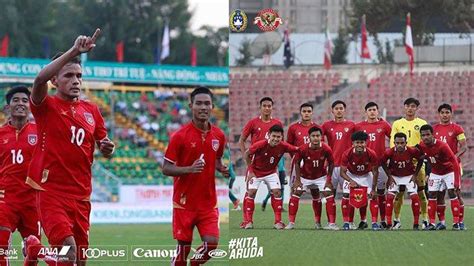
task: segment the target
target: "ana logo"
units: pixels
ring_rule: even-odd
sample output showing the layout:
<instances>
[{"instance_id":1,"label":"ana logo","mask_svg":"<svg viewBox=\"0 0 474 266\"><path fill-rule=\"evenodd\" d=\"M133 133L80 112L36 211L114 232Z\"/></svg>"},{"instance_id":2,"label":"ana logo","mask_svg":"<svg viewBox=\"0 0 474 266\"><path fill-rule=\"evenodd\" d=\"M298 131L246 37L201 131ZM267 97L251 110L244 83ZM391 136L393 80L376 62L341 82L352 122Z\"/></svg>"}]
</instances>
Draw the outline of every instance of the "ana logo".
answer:
<instances>
[{"instance_id":1,"label":"ana logo","mask_svg":"<svg viewBox=\"0 0 474 266\"><path fill-rule=\"evenodd\" d=\"M37 141L37 135L35 134L29 134L28 137L28 143L31 145L36 145Z\"/></svg>"},{"instance_id":2,"label":"ana logo","mask_svg":"<svg viewBox=\"0 0 474 266\"><path fill-rule=\"evenodd\" d=\"M213 139L212 142L212 147L214 151L217 151L219 147L220 143L219 145L219 140L215 139Z\"/></svg>"},{"instance_id":3,"label":"ana logo","mask_svg":"<svg viewBox=\"0 0 474 266\"><path fill-rule=\"evenodd\" d=\"M247 16L244 11L238 10L234 10L231 14L229 19L230 27L231 31L236 32L242 32L247 28L248 20Z\"/></svg>"},{"instance_id":4,"label":"ana logo","mask_svg":"<svg viewBox=\"0 0 474 266\"><path fill-rule=\"evenodd\" d=\"M91 125L94 125L94 121L93 117L91 113L84 112L84 116L86 120L87 123Z\"/></svg>"},{"instance_id":5,"label":"ana logo","mask_svg":"<svg viewBox=\"0 0 474 266\"><path fill-rule=\"evenodd\" d=\"M209 256L213 258L224 258L227 254L227 252L223 250L219 249L216 249L209 252Z\"/></svg>"},{"instance_id":6,"label":"ana logo","mask_svg":"<svg viewBox=\"0 0 474 266\"><path fill-rule=\"evenodd\" d=\"M278 28L279 25L284 23L283 22L282 20L279 16L277 12L272 9L265 9L260 11L257 15L254 20L254 24L255 24L263 31L273 31Z\"/></svg>"}]
</instances>

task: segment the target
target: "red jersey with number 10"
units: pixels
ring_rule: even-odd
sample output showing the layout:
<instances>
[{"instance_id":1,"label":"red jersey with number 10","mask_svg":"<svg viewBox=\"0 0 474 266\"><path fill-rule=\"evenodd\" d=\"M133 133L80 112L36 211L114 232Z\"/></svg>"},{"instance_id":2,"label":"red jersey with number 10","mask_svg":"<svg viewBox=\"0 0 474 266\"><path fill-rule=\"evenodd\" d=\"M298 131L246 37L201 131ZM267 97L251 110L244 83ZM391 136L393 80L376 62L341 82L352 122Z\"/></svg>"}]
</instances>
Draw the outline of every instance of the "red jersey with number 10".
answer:
<instances>
[{"instance_id":1,"label":"red jersey with number 10","mask_svg":"<svg viewBox=\"0 0 474 266\"><path fill-rule=\"evenodd\" d=\"M446 143L435 139L433 144L428 146L422 142L419 145L420 150L423 152L431 164L431 170L433 174L440 175L445 175L452 172L456 174L455 170L459 170L456 158L454 154Z\"/></svg>"},{"instance_id":2,"label":"red jersey with number 10","mask_svg":"<svg viewBox=\"0 0 474 266\"><path fill-rule=\"evenodd\" d=\"M253 144L249 149L249 153L251 158L253 157L250 168L256 176L257 178L266 176L276 172L278 164L280 160L284 153L288 153L297 151L298 147L294 146L282 141L277 145L273 147L268 143L268 140L262 140Z\"/></svg>"},{"instance_id":3,"label":"red jersey with number 10","mask_svg":"<svg viewBox=\"0 0 474 266\"><path fill-rule=\"evenodd\" d=\"M4 200L8 201L27 198L26 195L31 194L33 189L29 185L25 184L28 168L30 164L33 152L35 147L38 142L38 138L36 128L36 124L28 122L19 130L8 123L0 127L0 201Z\"/></svg>"},{"instance_id":4,"label":"red jersey with number 10","mask_svg":"<svg viewBox=\"0 0 474 266\"><path fill-rule=\"evenodd\" d=\"M195 126L193 122L190 122L172 135L165 154L165 160L180 167L186 166L190 166L198 159L202 157L205 162L204 170L200 173L192 173L174 177L173 200L173 207L183 209L194 211L199 210L211 210L217 207L216 185L215 181L216 161L222 158L225 145L225 135L220 129L210 124L210 130L205 132Z\"/></svg>"},{"instance_id":5,"label":"red jersey with number 10","mask_svg":"<svg viewBox=\"0 0 474 266\"><path fill-rule=\"evenodd\" d=\"M341 166L341 159L343 154L348 148L352 147L351 135L354 131L355 123L351 121L334 122L336 121L332 120L330 121L326 121L322 126L324 135L326 136L328 144L333 151L333 155L335 159L335 166Z\"/></svg>"},{"instance_id":6,"label":"red jersey with number 10","mask_svg":"<svg viewBox=\"0 0 474 266\"><path fill-rule=\"evenodd\" d=\"M27 183L37 190L45 190L60 196L80 200L89 200L92 189L91 184L91 169L96 142L107 137L107 133L102 115L96 105L84 100L67 101L55 96L47 96L40 105L36 105L30 100L30 107L36 121L38 133L38 145L34 152L28 174Z\"/></svg>"}]
</instances>

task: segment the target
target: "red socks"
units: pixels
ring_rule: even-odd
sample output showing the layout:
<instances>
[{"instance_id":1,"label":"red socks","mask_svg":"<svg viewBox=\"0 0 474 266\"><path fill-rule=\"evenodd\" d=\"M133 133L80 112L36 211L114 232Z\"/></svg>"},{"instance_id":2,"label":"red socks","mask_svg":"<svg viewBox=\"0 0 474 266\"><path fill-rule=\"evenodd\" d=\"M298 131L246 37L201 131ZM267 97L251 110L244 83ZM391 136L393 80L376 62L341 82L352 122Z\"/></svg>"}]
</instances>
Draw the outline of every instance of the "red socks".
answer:
<instances>
[{"instance_id":1,"label":"red socks","mask_svg":"<svg viewBox=\"0 0 474 266\"><path fill-rule=\"evenodd\" d=\"M245 219L244 222L253 222L253 215L255 206L254 199L249 197L245 197L243 205L243 210Z\"/></svg>"},{"instance_id":2,"label":"red socks","mask_svg":"<svg viewBox=\"0 0 474 266\"><path fill-rule=\"evenodd\" d=\"M457 197L453 199L451 199L451 207L453 218L453 223L459 223L460 221L459 217L460 207L460 203L458 198Z\"/></svg>"},{"instance_id":3,"label":"red socks","mask_svg":"<svg viewBox=\"0 0 474 266\"><path fill-rule=\"evenodd\" d=\"M372 223L376 223L377 221L379 209L378 202L377 200L370 200L370 207L371 217Z\"/></svg>"},{"instance_id":4,"label":"red socks","mask_svg":"<svg viewBox=\"0 0 474 266\"><path fill-rule=\"evenodd\" d=\"M350 209L349 208L349 199L343 197L341 202L341 206L343 218L344 223L345 222L349 222Z\"/></svg>"},{"instance_id":5,"label":"red socks","mask_svg":"<svg viewBox=\"0 0 474 266\"><path fill-rule=\"evenodd\" d=\"M385 220L386 212L385 205L386 207L385 195L378 195L378 203L380 214L381 220L383 221Z\"/></svg>"},{"instance_id":6,"label":"red socks","mask_svg":"<svg viewBox=\"0 0 474 266\"><path fill-rule=\"evenodd\" d=\"M274 211L275 219L275 223L281 222L282 205L282 198L278 198L272 197L271 200L271 204Z\"/></svg>"},{"instance_id":7,"label":"red socks","mask_svg":"<svg viewBox=\"0 0 474 266\"><path fill-rule=\"evenodd\" d=\"M313 197L312 203L312 207L314 212L315 222L320 223L321 221L322 205L321 200L320 198L314 199Z\"/></svg>"},{"instance_id":8,"label":"red socks","mask_svg":"<svg viewBox=\"0 0 474 266\"><path fill-rule=\"evenodd\" d=\"M439 221L445 221L445 213L446 205L437 205L437 213Z\"/></svg>"},{"instance_id":9,"label":"red socks","mask_svg":"<svg viewBox=\"0 0 474 266\"><path fill-rule=\"evenodd\" d=\"M395 195L390 193L387 193L386 198L386 205L385 210L386 220L387 224L392 225L393 203L394 204Z\"/></svg>"},{"instance_id":10,"label":"red socks","mask_svg":"<svg viewBox=\"0 0 474 266\"><path fill-rule=\"evenodd\" d=\"M429 222L432 224L436 223L435 222L437 206L437 199L432 199L430 198L428 202L428 210Z\"/></svg>"},{"instance_id":11,"label":"red socks","mask_svg":"<svg viewBox=\"0 0 474 266\"><path fill-rule=\"evenodd\" d=\"M217 243L213 243L203 242L203 244L199 247L198 248L193 256L190 261L190 265L193 266L198 266L203 264L207 262L210 258L209 253L217 248L218 244Z\"/></svg>"},{"instance_id":12,"label":"red socks","mask_svg":"<svg viewBox=\"0 0 474 266\"><path fill-rule=\"evenodd\" d=\"M419 223L420 209L421 203L419 197L417 193L414 193L410 195L411 200L411 204L414 220L413 224L417 224Z\"/></svg>"},{"instance_id":13,"label":"red socks","mask_svg":"<svg viewBox=\"0 0 474 266\"><path fill-rule=\"evenodd\" d=\"M336 217L336 204L334 198L334 196L329 196L327 197L326 198L326 210L328 218L328 222L331 223L335 223Z\"/></svg>"},{"instance_id":14,"label":"red socks","mask_svg":"<svg viewBox=\"0 0 474 266\"><path fill-rule=\"evenodd\" d=\"M289 214L289 222L295 222L296 216L298 210L300 197L296 195L292 195L289 202L288 212Z\"/></svg>"}]
</instances>

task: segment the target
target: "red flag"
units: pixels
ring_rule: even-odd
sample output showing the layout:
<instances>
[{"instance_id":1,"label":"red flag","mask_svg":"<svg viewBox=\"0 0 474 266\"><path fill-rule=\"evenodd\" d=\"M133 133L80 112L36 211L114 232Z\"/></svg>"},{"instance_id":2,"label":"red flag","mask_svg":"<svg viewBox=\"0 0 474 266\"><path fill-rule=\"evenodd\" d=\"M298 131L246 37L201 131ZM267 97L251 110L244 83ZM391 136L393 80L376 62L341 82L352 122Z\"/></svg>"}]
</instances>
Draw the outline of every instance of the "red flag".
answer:
<instances>
[{"instance_id":1,"label":"red flag","mask_svg":"<svg viewBox=\"0 0 474 266\"><path fill-rule=\"evenodd\" d=\"M197 49L194 43L193 43L191 47L191 66L196 66L197 64Z\"/></svg>"},{"instance_id":2,"label":"red flag","mask_svg":"<svg viewBox=\"0 0 474 266\"><path fill-rule=\"evenodd\" d=\"M366 28L366 19L364 14L362 18L361 31L361 42L362 40L361 49L361 58L363 58L370 59L371 57L370 52L368 46L367 40L368 34Z\"/></svg>"},{"instance_id":3,"label":"red flag","mask_svg":"<svg viewBox=\"0 0 474 266\"><path fill-rule=\"evenodd\" d=\"M7 35L5 35L2 40L1 45L0 53L0 57L8 57L9 38L9 36Z\"/></svg>"},{"instance_id":4,"label":"red flag","mask_svg":"<svg viewBox=\"0 0 474 266\"><path fill-rule=\"evenodd\" d=\"M123 41L119 41L121 42L116 43L116 58L117 62L123 62L124 58L124 45Z\"/></svg>"},{"instance_id":5,"label":"red flag","mask_svg":"<svg viewBox=\"0 0 474 266\"><path fill-rule=\"evenodd\" d=\"M326 35L325 33L326 38L324 48L324 67L327 71L328 70L331 68L331 57L333 46L331 39L329 35L329 30L330 29L326 28Z\"/></svg>"},{"instance_id":6,"label":"red flag","mask_svg":"<svg viewBox=\"0 0 474 266\"><path fill-rule=\"evenodd\" d=\"M405 47L407 55L408 55L410 68L410 74L413 74L414 64L414 53L412 35L411 24L411 20L410 13L408 13L406 19L406 26L405 43Z\"/></svg>"},{"instance_id":7,"label":"red flag","mask_svg":"<svg viewBox=\"0 0 474 266\"><path fill-rule=\"evenodd\" d=\"M357 187L355 188L351 187L350 190L350 196L349 203L355 208L360 208L364 206L367 206L368 200L368 196L367 192L368 188L366 187Z\"/></svg>"}]
</instances>

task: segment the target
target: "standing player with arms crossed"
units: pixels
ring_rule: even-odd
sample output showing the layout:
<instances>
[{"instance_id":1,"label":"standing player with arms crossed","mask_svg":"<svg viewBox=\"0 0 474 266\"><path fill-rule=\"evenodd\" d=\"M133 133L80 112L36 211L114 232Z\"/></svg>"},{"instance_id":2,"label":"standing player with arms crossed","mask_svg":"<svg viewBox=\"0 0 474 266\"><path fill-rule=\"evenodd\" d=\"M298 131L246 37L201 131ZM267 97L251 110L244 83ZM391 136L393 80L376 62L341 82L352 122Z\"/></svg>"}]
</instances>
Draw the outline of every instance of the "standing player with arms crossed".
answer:
<instances>
[{"instance_id":1,"label":"standing player with arms crossed","mask_svg":"<svg viewBox=\"0 0 474 266\"><path fill-rule=\"evenodd\" d=\"M370 102L366 104L365 109L367 120L360 122L355 125L355 131L362 131L366 132L368 136L367 147L373 150L376 154L377 158L382 158L386 148L386 139L390 139L391 127L389 123L379 117L379 112L378 105L374 102ZM377 191L378 203L381 219L381 227L385 229L387 225L385 221L385 189L387 177L381 167L379 167L379 175L377 185ZM359 229L367 228L367 223L362 221L359 225ZM362 207L361 212L366 214L366 207ZM364 221L366 217L360 218Z\"/></svg>"},{"instance_id":2,"label":"standing player with arms crossed","mask_svg":"<svg viewBox=\"0 0 474 266\"><path fill-rule=\"evenodd\" d=\"M429 199L429 206L428 211L430 223L427 229L430 230L436 230L435 222L437 206L437 198L439 193L445 188L447 188L451 203L451 208L453 216L453 230L460 230L459 223L459 215L460 203L454 189L459 189L460 181L460 167L459 169L457 158L446 143L445 143L434 138L432 125L423 125L420 129L422 140L419 146L420 149L425 155L431 164L432 170L428 181Z\"/></svg>"},{"instance_id":3,"label":"standing player with arms crossed","mask_svg":"<svg viewBox=\"0 0 474 266\"><path fill-rule=\"evenodd\" d=\"M334 159L330 147L326 144L322 142L322 132L321 128L314 126L309 131L310 143L301 145L295 156L295 162L296 178L292 188L293 193L290 199L289 206L289 222L286 229L293 229L295 226L295 221L300 198L304 191L309 188L313 197L312 204L315 220L315 229L321 229L321 215L322 209L320 193L322 193L326 200L326 211L328 215L328 226L324 229L338 230L335 220L335 214L336 210L334 196L332 193L331 174L334 166Z\"/></svg>"},{"instance_id":4,"label":"standing player with arms crossed","mask_svg":"<svg viewBox=\"0 0 474 266\"><path fill-rule=\"evenodd\" d=\"M395 195L400 191L400 187L404 187L403 190L407 189L412 202L412 208L414 220L413 225L414 230L419 230L420 201L417 192L416 180L419 172L423 164L424 157L423 153L416 148L412 147L407 147L407 136L403 133L400 132L395 134L394 139L395 143L395 147L386 150L381 165L388 177L387 185L388 191L386 198L386 219L388 223L387 229L392 229L392 214ZM415 168L413 162L417 161L416 170Z\"/></svg>"},{"instance_id":5,"label":"standing player with arms crossed","mask_svg":"<svg viewBox=\"0 0 474 266\"><path fill-rule=\"evenodd\" d=\"M378 170L380 159L376 157L376 155L374 151L366 147L368 135L362 131L356 131L351 137L353 147L344 152L341 162L341 175L344 180L343 188L344 198L349 199L350 187L367 187L367 192L370 197L370 208L372 220L372 229L375 230L381 229L377 223L378 209L376 190L378 175ZM344 230L350 230L349 217L350 213L348 208L343 209ZM358 229L364 229L367 227L363 226ZM363 218L363 214L361 211L361 219Z\"/></svg>"},{"instance_id":6,"label":"standing player with arms crossed","mask_svg":"<svg viewBox=\"0 0 474 266\"><path fill-rule=\"evenodd\" d=\"M193 120L173 134L165 154L165 159L163 167L163 175L174 176L173 201L173 236L178 241L176 256L172 261L172 265L187 265L187 257L191 249L194 227L198 228L203 243L197 250L191 261L191 265L201 265L210 259L209 253L217 248L219 239L219 215L217 207L217 202L215 178L215 170L221 172L225 177L229 177L229 169L221 162L225 145L225 136L222 130L213 125L209 121L213 106L212 93L207 87L198 87L191 93L189 106L192 111Z\"/></svg>"},{"instance_id":7,"label":"standing player with arms crossed","mask_svg":"<svg viewBox=\"0 0 474 266\"><path fill-rule=\"evenodd\" d=\"M253 214L255 205L254 200L259 186L263 181L269 187L273 194L272 203L271 201L275 216L274 228L279 230L284 228L285 226L281 220L281 214L283 206L281 195L281 188L279 178L277 172L277 165L284 153L294 152L298 150L298 147L293 146L283 141L283 128L278 125L274 125L269 130L269 140L261 140L253 144L246 153L246 160L251 161L246 178L247 186L247 195L244 202L244 210L247 220L243 221L243 229L253 229Z\"/></svg>"},{"instance_id":8,"label":"standing player with arms crossed","mask_svg":"<svg viewBox=\"0 0 474 266\"><path fill-rule=\"evenodd\" d=\"M29 100L30 92L26 86L16 86L8 91L5 97L10 117L6 124L0 127L0 255L0 265L9 265L5 254L9 247L12 232L18 230L24 240L28 242L38 243L41 235L40 230L40 225L37 213L36 204L36 192L29 186L25 182L27 175L28 167L31 161L33 151L38 141L36 126L37 125L28 121L29 111ZM29 258L25 256L25 265L36 265L36 262L29 263Z\"/></svg>"},{"instance_id":9,"label":"standing player with arms crossed","mask_svg":"<svg viewBox=\"0 0 474 266\"><path fill-rule=\"evenodd\" d=\"M390 143L390 148L394 148L394 138L395 134L400 132L405 134L407 137L407 147L413 147L419 144L421 140L419 129L428 122L416 116L416 112L420 104L418 100L414 98L407 98L404 102L405 117L399 119L393 122ZM421 214L423 221L422 227L425 228L428 226L427 201L426 195L424 190L426 185L426 173L424 167L422 167L417 178L417 185L418 193L421 205ZM404 191L400 190L396 197L394 205L394 216L395 216L393 228L398 230L401 226L400 219L400 214L403 203Z\"/></svg>"},{"instance_id":10,"label":"standing player with arms crossed","mask_svg":"<svg viewBox=\"0 0 474 266\"><path fill-rule=\"evenodd\" d=\"M260 111L260 116L254 118L249 121L244 127L240 136L239 141L240 150L243 158L249 168L250 163L245 154L247 150L246 145L246 140L250 135L250 145L252 145L258 141L263 140L269 140L269 130L272 126L277 125L283 127L281 121L277 119L272 117L273 105L274 103L271 97L264 97L259 101ZM245 216L246 214L246 207L247 209L245 198L247 198L247 192L244 197L243 206L243 220L246 221L249 219ZM274 198L272 195L271 200L272 204L274 204ZM243 228L244 224L243 222L239 227ZM262 207L264 209L263 204Z\"/></svg>"},{"instance_id":11,"label":"standing player with arms crossed","mask_svg":"<svg viewBox=\"0 0 474 266\"><path fill-rule=\"evenodd\" d=\"M324 122L322 126L323 133L326 137L328 145L333 150L334 164L334 169L331 176L333 189L333 195L336 195L337 189L343 186L344 180L340 174L342 154L352 146L351 136L354 131L355 123L352 121L345 120L346 103L342 101L338 100L332 103L332 113L335 119ZM345 209L349 209L349 220L351 229L357 229L353 222L354 212L354 208L349 203L349 198L342 197L341 209L344 214Z\"/></svg>"},{"instance_id":12,"label":"standing player with arms crossed","mask_svg":"<svg viewBox=\"0 0 474 266\"><path fill-rule=\"evenodd\" d=\"M100 33L98 28L92 37L78 36L74 44L67 52L57 55L52 62L40 71L34 82L30 100L30 107L37 123L39 143L34 152L26 182L37 191L37 200L39 216L41 224L50 244L54 247L70 246L70 248L65 258L57 257L47 257L44 261L51 265L85 265L85 255L83 251L89 247L89 219L91 208L90 197L92 189L91 182L91 168L93 161L93 155L96 143L104 157L110 158L114 151L114 143L108 139L104 121L98 107L90 102L79 99L81 93L82 77L82 69L78 55L92 50L95 46L95 42ZM57 91L54 96L48 95L48 80L56 87ZM33 259L37 258L34 250L27 247L28 256Z\"/></svg>"},{"instance_id":13,"label":"standing player with arms crossed","mask_svg":"<svg viewBox=\"0 0 474 266\"><path fill-rule=\"evenodd\" d=\"M452 107L448 104L444 103L438 107L438 112L441 122L433 126L434 134L435 138L447 143L457 158L459 165L462 178L461 156L467 151L467 141L462 127L458 124L452 121ZM440 222L436 226L437 230L441 230L446 229L445 222L445 207L446 209L445 200L446 188L438 194L437 211ZM460 188L455 190L456 193L460 202L459 221L459 226L461 230L465 230L464 221L464 205Z\"/></svg>"}]
</instances>

